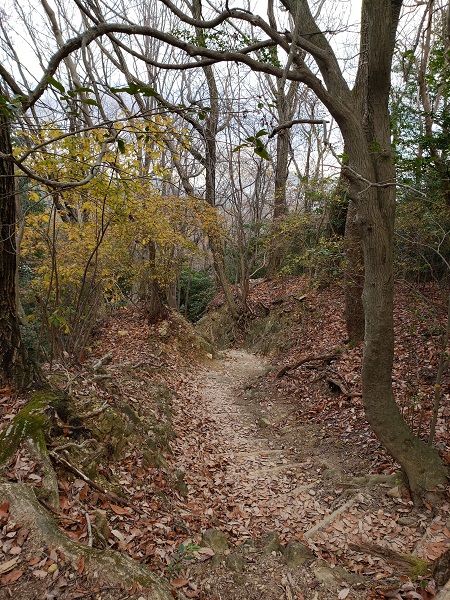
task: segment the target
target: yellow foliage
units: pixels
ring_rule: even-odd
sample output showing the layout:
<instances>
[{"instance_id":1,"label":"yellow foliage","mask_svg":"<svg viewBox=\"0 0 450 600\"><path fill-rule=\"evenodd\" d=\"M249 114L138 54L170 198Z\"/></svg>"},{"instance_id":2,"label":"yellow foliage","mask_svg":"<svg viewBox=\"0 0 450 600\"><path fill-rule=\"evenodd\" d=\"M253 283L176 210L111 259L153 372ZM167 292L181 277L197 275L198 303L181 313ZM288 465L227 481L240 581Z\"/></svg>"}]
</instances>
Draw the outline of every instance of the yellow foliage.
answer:
<instances>
[{"instance_id":1,"label":"yellow foliage","mask_svg":"<svg viewBox=\"0 0 450 600\"><path fill-rule=\"evenodd\" d=\"M41 198L41 202L27 215L22 254L24 259L33 269L35 277L28 290L44 300L44 316L50 324L67 335L81 318L85 318L88 310L87 294L95 295L100 288L104 300L115 302L141 280L151 278L163 286L168 285L182 268L189 256L201 254L205 236L220 238L225 231L216 211L200 198L164 196L152 182L153 178L170 177L170 169L161 163L164 136L172 130L172 122L162 117L156 117L152 122L134 120L115 124L115 130L125 144L125 153L115 144L109 145L94 176L86 185L58 191L42 185L29 192L29 199L35 203ZM100 152L103 140L112 133L101 128L68 137L62 131L49 127L37 137L29 135L24 141L40 146L37 151L29 154L26 160L27 166L42 177L60 181L80 181L86 177ZM22 156L26 148L18 148L15 152Z\"/></svg>"}]
</instances>

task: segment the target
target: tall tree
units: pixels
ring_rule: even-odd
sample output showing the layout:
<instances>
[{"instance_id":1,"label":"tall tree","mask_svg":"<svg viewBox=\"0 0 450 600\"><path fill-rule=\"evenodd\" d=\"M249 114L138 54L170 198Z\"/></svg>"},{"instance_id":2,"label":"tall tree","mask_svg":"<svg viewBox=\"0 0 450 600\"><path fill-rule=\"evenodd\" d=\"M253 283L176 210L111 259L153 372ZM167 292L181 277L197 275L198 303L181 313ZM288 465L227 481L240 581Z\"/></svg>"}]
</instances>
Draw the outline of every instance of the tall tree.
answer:
<instances>
[{"instance_id":1,"label":"tall tree","mask_svg":"<svg viewBox=\"0 0 450 600\"><path fill-rule=\"evenodd\" d=\"M16 293L16 263L17 259L16 250L16 189L13 163L11 159L12 154L11 137L11 125L7 110L4 106L4 111L0 111L0 279L1 283L0 306L0 386L10 385L16 387L21 387L30 380L30 366L27 359L27 353L21 340Z\"/></svg>"}]
</instances>

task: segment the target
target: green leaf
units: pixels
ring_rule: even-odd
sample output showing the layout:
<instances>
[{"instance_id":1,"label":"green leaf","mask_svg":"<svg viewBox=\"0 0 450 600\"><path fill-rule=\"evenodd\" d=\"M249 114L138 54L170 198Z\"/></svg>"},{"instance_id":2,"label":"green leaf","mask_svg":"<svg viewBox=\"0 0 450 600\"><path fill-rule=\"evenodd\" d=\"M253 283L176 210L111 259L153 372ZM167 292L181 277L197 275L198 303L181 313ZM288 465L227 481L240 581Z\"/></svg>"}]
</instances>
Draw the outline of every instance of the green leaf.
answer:
<instances>
[{"instance_id":1,"label":"green leaf","mask_svg":"<svg viewBox=\"0 0 450 600\"><path fill-rule=\"evenodd\" d=\"M117 139L118 148L121 154L125 154L126 150L126 146L124 140L120 138Z\"/></svg>"},{"instance_id":2,"label":"green leaf","mask_svg":"<svg viewBox=\"0 0 450 600\"><path fill-rule=\"evenodd\" d=\"M158 95L156 91L153 88L149 87L140 86L139 92L140 91L144 97L154 97Z\"/></svg>"},{"instance_id":3,"label":"green leaf","mask_svg":"<svg viewBox=\"0 0 450 600\"><path fill-rule=\"evenodd\" d=\"M65 87L58 81L54 78L50 76L49 75L46 79L48 83L62 93L65 93Z\"/></svg>"},{"instance_id":4,"label":"green leaf","mask_svg":"<svg viewBox=\"0 0 450 600\"><path fill-rule=\"evenodd\" d=\"M263 146L256 146L254 150L255 154L266 160L269 160L269 155L265 147Z\"/></svg>"},{"instance_id":5,"label":"green leaf","mask_svg":"<svg viewBox=\"0 0 450 600\"><path fill-rule=\"evenodd\" d=\"M87 87L79 87L74 90L75 93L93 93L95 92L91 89Z\"/></svg>"},{"instance_id":6,"label":"green leaf","mask_svg":"<svg viewBox=\"0 0 450 600\"><path fill-rule=\"evenodd\" d=\"M97 106L97 107L99 106L97 102L95 100L87 98L84 102L89 105Z\"/></svg>"},{"instance_id":7,"label":"green leaf","mask_svg":"<svg viewBox=\"0 0 450 600\"><path fill-rule=\"evenodd\" d=\"M264 129L261 130L257 133L255 137L258 138L264 135L267 135L267 131Z\"/></svg>"}]
</instances>

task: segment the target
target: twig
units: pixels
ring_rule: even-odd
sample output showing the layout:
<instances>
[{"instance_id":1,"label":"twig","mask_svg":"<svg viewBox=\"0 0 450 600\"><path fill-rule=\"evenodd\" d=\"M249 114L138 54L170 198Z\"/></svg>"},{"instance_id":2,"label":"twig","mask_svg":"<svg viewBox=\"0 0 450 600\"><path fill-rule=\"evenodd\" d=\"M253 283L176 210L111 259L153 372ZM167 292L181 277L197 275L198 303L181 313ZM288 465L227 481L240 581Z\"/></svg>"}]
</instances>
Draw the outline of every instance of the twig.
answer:
<instances>
[{"instance_id":1,"label":"twig","mask_svg":"<svg viewBox=\"0 0 450 600\"><path fill-rule=\"evenodd\" d=\"M88 534L88 546L91 547L93 546L93 538L91 520L88 511L84 511L87 526Z\"/></svg>"},{"instance_id":2,"label":"twig","mask_svg":"<svg viewBox=\"0 0 450 600\"><path fill-rule=\"evenodd\" d=\"M57 446L53 448L53 452L58 452L66 449L70 447L74 447L78 449L80 449L92 442L97 442L97 440L93 439L88 439L79 444L78 444L74 442L70 442L63 445Z\"/></svg>"},{"instance_id":3,"label":"twig","mask_svg":"<svg viewBox=\"0 0 450 600\"><path fill-rule=\"evenodd\" d=\"M51 452L49 454L58 462L60 463L75 474L84 481L91 487L103 494L109 500L111 500L120 505L129 506L137 513L144 514L144 511L131 502L119 496L113 492L108 491L92 480L76 467L69 462L69 461L55 453Z\"/></svg>"},{"instance_id":4,"label":"twig","mask_svg":"<svg viewBox=\"0 0 450 600\"><path fill-rule=\"evenodd\" d=\"M92 412L81 415L79 416L82 420L90 418L96 416L100 414L109 407L109 406L108 402L105 402L101 407Z\"/></svg>"}]
</instances>

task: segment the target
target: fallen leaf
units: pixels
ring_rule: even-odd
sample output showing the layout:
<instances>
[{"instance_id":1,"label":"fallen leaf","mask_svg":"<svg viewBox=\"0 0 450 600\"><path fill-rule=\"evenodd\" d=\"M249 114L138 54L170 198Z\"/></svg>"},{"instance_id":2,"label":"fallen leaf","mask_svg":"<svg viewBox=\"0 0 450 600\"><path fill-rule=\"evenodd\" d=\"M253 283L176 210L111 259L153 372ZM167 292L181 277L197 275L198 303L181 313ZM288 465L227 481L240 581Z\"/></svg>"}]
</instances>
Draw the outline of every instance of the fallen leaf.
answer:
<instances>
[{"instance_id":1,"label":"fallen leaf","mask_svg":"<svg viewBox=\"0 0 450 600\"><path fill-rule=\"evenodd\" d=\"M32 571L33 575L37 577L42 579L48 576L48 572L40 569L36 569L38 570Z\"/></svg>"},{"instance_id":2,"label":"fallen leaf","mask_svg":"<svg viewBox=\"0 0 450 600\"><path fill-rule=\"evenodd\" d=\"M183 578L177 578L175 579L170 581L171 585L176 588L181 588L187 585L188 585L189 581Z\"/></svg>"},{"instance_id":3,"label":"fallen leaf","mask_svg":"<svg viewBox=\"0 0 450 600\"><path fill-rule=\"evenodd\" d=\"M0 505L0 518L8 518L9 514L9 504L8 502L4 502L4 503Z\"/></svg>"},{"instance_id":4,"label":"fallen leaf","mask_svg":"<svg viewBox=\"0 0 450 600\"><path fill-rule=\"evenodd\" d=\"M85 561L84 556L80 556L78 559L78 573L80 576L83 572L85 567Z\"/></svg>"},{"instance_id":5,"label":"fallen leaf","mask_svg":"<svg viewBox=\"0 0 450 600\"><path fill-rule=\"evenodd\" d=\"M17 557L10 560L0 564L0 574L5 573L9 571L15 566L19 559L18 557Z\"/></svg>"},{"instance_id":6,"label":"fallen leaf","mask_svg":"<svg viewBox=\"0 0 450 600\"><path fill-rule=\"evenodd\" d=\"M16 581L21 577L24 572L25 571L17 569L5 575L1 578L1 582L4 584L8 584Z\"/></svg>"},{"instance_id":7,"label":"fallen leaf","mask_svg":"<svg viewBox=\"0 0 450 600\"><path fill-rule=\"evenodd\" d=\"M112 511L116 514L121 515L130 514L130 510L117 505L111 504L110 503L110 507Z\"/></svg>"},{"instance_id":8,"label":"fallen leaf","mask_svg":"<svg viewBox=\"0 0 450 600\"><path fill-rule=\"evenodd\" d=\"M345 600L348 596L350 592L350 589L348 588L344 588L339 592L338 597L339 600Z\"/></svg>"}]
</instances>

